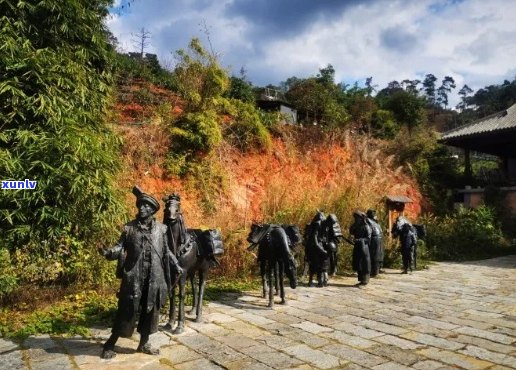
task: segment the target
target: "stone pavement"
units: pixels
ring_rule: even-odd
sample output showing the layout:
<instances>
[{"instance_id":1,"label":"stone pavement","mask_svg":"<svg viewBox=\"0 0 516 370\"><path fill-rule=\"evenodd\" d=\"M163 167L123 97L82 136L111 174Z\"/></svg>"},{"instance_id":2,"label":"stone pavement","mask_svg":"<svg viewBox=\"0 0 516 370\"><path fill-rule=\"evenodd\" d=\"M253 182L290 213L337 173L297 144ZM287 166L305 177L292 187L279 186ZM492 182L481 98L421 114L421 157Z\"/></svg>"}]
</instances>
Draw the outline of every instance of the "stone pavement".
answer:
<instances>
[{"instance_id":1,"label":"stone pavement","mask_svg":"<svg viewBox=\"0 0 516 370\"><path fill-rule=\"evenodd\" d=\"M302 286L295 290L287 289L288 304L269 309L256 291L242 295L230 294L206 307L203 324L188 320L186 333L176 336L161 331L150 338L153 344L162 348L159 356L150 356L134 352L139 337L117 341L118 356L111 360L100 360L101 344L109 335L109 328L92 329L93 338L35 336L19 344L0 338L0 369L58 370L63 369L143 369L147 370L162 369L360 369L487 369L496 370L516 368L516 255L488 260L463 263L436 263L427 270L403 276L394 270L389 270L364 288L355 288L356 278L342 277L332 279L328 288L309 288Z\"/></svg>"}]
</instances>

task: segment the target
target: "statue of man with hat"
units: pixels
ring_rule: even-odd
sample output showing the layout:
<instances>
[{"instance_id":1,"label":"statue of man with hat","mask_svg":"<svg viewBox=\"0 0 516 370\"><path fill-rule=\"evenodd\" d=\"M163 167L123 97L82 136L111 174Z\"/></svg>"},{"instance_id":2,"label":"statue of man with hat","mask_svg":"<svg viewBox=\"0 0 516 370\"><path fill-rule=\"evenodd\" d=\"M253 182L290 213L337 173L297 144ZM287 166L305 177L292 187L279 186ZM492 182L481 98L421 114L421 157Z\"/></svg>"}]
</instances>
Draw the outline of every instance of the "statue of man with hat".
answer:
<instances>
[{"instance_id":1,"label":"statue of man with hat","mask_svg":"<svg viewBox=\"0 0 516 370\"><path fill-rule=\"evenodd\" d=\"M360 286L367 285L369 281L371 269L371 260L369 252L369 245L371 241L372 230L366 220L366 215L363 211L356 210L353 214L354 222L350 227L349 233L353 236L354 244L352 259L352 264L353 270L357 272L359 283Z\"/></svg>"},{"instance_id":2,"label":"statue of man with hat","mask_svg":"<svg viewBox=\"0 0 516 370\"><path fill-rule=\"evenodd\" d=\"M160 350L150 347L149 336L158 330L158 326L160 309L164 306L168 297L173 273L183 273L176 258L168 248L166 232L168 228L153 217L160 207L158 201L135 186L132 193L136 196L136 205L138 212L136 219L125 224L119 240L114 246L108 249L99 249L100 253L109 260L118 260L117 277L121 278L120 290L117 295L118 299L118 306L110 338L105 342L101 358L108 359L115 356L114 346L119 337L131 337L138 321L137 330L140 334L140 341L136 351L153 355L158 354Z\"/></svg>"},{"instance_id":3,"label":"statue of man with hat","mask_svg":"<svg viewBox=\"0 0 516 370\"><path fill-rule=\"evenodd\" d=\"M383 234L382 229L377 220L376 215L376 211L372 209L368 209L366 213L367 217L367 222L371 228L372 232L371 237L371 241L369 245L369 249L371 262L371 277L376 277L380 271L380 269L382 266L384 255Z\"/></svg>"}]
</instances>

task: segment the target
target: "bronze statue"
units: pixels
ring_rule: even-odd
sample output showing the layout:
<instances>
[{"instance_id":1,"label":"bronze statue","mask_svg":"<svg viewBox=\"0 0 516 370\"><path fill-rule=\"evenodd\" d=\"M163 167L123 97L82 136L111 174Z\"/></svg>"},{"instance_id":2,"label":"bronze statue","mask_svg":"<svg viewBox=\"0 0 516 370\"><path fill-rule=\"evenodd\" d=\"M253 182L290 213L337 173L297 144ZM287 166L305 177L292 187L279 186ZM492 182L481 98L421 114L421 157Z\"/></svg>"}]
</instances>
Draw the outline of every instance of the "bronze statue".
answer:
<instances>
[{"instance_id":1,"label":"bronze statue","mask_svg":"<svg viewBox=\"0 0 516 370\"><path fill-rule=\"evenodd\" d=\"M140 334L140 341L136 351L154 355L159 353L158 349L152 348L148 342L149 336L158 330L159 312L166 302L172 282L173 275L182 273L176 258L169 250L166 235L166 226L155 220L154 215L160 208L158 201L135 186L132 193L136 196L136 205L138 209L137 218L125 225L119 240L114 246L106 250L102 248L98 251L109 260L118 260L117 277L122 279L118 295L118 307L110 338L105 342L101 358L108 359L115 356L114 346L119 337L131 337L137 322L137 330Z\"/></svg>"},{"instance_id":2,"label":"bronze statue","mask_svg":"<svg viewBox=\"0 0 516 370\"><path fill-rule=\"evenodd\" d=\"M260 265L260 273L262 277L262 284L265 295L268 288L269 300L268 306L272 308L274 304L273 273L277 267L279 271L277 281L279 285L281 304L286 304L284 288L283 275L285 272L290 282L290 288L295 289L297 285L296 266L295 260L291 252L290 245L294 244L289 238L286 231L281 225L269 224L259 224L253 223L247 239L251 244L248 250L253 250L257 245L258 249L258 261Z\"/></svg>"},{"instance_id":3,"label":"bronze statue","mask_svg":"<svg viewBox=\"0 0 516 370\"><path fill-rule=\"evenodd\" d=\"M416 256L417 235L416 230L410 222L403 216L398 216L392 228L391 232L393 237L398 237L400 241L403 266L402 274L407 274L409 269L412 271L412 266L417 267L415 266Z\"/></svg>"},{"instance_id":4,"label":"bronze statue","mask_svg":"<svg viewBox=\"0 0 516 370\"><path fill-rule=\"evenodd\" d=\"M371 260L369 252L369 245L371 241L371 237L372 231L366 220L366 214L358 210L353 213L354 221L350 228L350 233L354 238L354 244L352 260L352 264L353 270L357 272L359 283L358 285L366 285L369 281L371 269Z\"/></svg>"},{"instance_id":5,"label":"bronze statue","mask_svg":"<svg viewBox=\"0 0 516 370\"><path fill-rule=\"evenodd\" d=\"M330 276L335 276L337 271L337 254L338 246L340 239L344 239L342 232L337 216L334 214L329 214L326 218L324 222L324 241L323 248L328 252L329 256L329 272L328 270Z\"/></svg>"},{"instance_id":6,"label":"bronze statue","mask_svg":"<svg viewBox=\"0 0 516 370\"><path fill-rule=\"evenodd\" d=\"M318 211L311 222L306 226L304 238L305 252L305 261L308 265L308 285L313 287L313 276L316 275L318 283L317 286L322 287L328 285L328 271L330 263L330 256L328 252L325 248L325 217L322 211Z\"/></svg>"},{"instance_id":7,"label":"bronze statue","mask_svg":"<svg viewBox=\"0 0 516 370\"><path fill-rule=\"evenodd\" d=\"M163 199L165 203L164 218L164 223L167 227L167 238L169 247L174 255L176 255L179 263L184 272L180 277L178 282L179 288L179 303L178 324L173 333L178 334L184 332L185 311L184 307L186 280L190 280L192 286L193 302L190 313L196 313L196 322L200 322L202 318L202 304L207 276L210 267L220 265L215 257L223 253L222 239L220 233L214 230L187 229L180 207L181 203L180 196L175 193ZM175 284L171 290L170 301L169 320L165 327L167 329L172 329L175 319L176 303L175 298L176 292ZM196 291L195 276L197 272L199 280L198 291Z\"/></svg>"},{"instance_id":8,"label":"bronze statue","mask_svg":"<svg viewBox=\"0 0 516 370\"><path fill-rule=\"evenodd\" d=\"M384 249L383 240L382 229L377 221L376 216L376 211L372 209L368 209L366 213L367 217L367 221L372 230L371 241L369 245L369 249L371 262L371 277L376 277L380 271L383 262L384 256Z\"/></svg>"}]
</instances>

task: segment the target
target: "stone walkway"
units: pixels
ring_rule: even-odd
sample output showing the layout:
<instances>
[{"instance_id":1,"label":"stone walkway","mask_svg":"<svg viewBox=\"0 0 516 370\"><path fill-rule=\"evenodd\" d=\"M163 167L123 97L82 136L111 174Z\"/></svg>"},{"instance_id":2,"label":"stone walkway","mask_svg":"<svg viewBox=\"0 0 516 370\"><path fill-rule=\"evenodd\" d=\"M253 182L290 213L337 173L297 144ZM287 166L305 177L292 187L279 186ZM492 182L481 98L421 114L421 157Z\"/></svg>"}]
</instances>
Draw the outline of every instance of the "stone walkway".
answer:
<instances>
[{"instance_id":1,"label":"stone walkway","mask_svg":"<svg viewBox=\"0 0 516 370\"><path fill-rule=\"evenodd\" d=\"M277 305L271 311L256 291L243 295L227 295L220 301L211 303L206 307L203 324L188 320L186 333L176 336L161 331L151 337L153 344L162 348L159 356L149 356L134 352L139 337L120 339L117 344L118 356L111 360L100 360L101 344L109 335L109 329L93 329L94 338L66 338L43 336L31 337L20 345L0 338L0 369L58 370L63 369L143 369L147 370L162 369L349 369L487 369L496 370L516 368L516 255L488 260L458 264L437 263L428 270L405 275L391 269L364 288L355 287L356 278L335 278L327 288L287 288L288 305Z\"/></svg>"}]
</instances>

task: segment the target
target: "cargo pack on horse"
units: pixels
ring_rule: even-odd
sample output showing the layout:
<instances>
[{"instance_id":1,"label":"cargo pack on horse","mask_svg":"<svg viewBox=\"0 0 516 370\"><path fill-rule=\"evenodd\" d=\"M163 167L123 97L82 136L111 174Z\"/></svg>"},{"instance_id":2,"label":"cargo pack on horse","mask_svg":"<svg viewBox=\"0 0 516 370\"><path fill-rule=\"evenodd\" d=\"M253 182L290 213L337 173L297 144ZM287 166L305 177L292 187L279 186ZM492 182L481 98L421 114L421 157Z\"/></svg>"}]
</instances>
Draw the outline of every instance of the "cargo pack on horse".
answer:
<instances>
[{"instance_id":1,"label":"cargo pack on horse","mask_svg":"<svg viewBox=\"0 0 516 370\"><path fill-rule=\"evenodd\" d=\"M178 324L174 332L177 334L184 332L184 324L185 314L184 310L186 278L190 280L192 285L193 303L191 313L196 312L196 322L200 322L202 318L202 304L206 281L209 268L218 265L216 256L222 254L223 250L222 240L219 232L215 230L208 230L204 231L196 229L192 230L187 228L182 214L180 208L180 198L178 194L173 194L163 199L165 203L164 218L164 224L168 226L167 233L168 243L169 247L177 258L180 265L184 272L174 286L170 295L170 302L169 321L165 327L170 329L173 327L176 309L175 294L177 284L179 287L179 303ZM197 272L199 278L198 291L196 292L195 276Z\"/></svg>"},{"instance_id":2,"label":"cargo pack on horse","mask_svg":"<svg viewBox=\"0 0 516 370\"><path fill-rule=\"evenodd\" d=\"M250 250L258 245L258 261L260 265L260 272L265 294L268 289L269 299L268 307L274 307L273 275L277 265L278 271L278 278L281 301L281 305L286 303L284 289L283 277L285 272L290 282L290 288L295 289L297 285L296 268L296 264L289 246L291 243L284 228L280 225L270 224L252 224L250 232L246 240L251 243Z\"/></svg>"}]
</instances>

